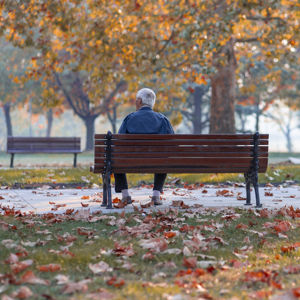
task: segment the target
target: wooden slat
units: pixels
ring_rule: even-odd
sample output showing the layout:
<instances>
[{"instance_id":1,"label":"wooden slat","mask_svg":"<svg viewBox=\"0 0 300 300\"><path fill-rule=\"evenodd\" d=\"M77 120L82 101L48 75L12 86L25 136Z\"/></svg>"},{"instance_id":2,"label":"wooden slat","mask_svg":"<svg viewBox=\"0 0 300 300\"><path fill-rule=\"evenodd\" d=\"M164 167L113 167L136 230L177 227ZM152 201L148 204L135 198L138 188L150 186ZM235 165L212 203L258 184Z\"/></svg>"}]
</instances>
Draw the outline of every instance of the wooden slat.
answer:
<instances>
[{"instance_id":1,"label":"wooden slat","mask_svg":"<svg viewBox=\"0 0 300 300\"><path fill-rule=\"evenodd\" d=\"M151 164L148 160L142 164L142 162L134 163L131 161L121 159L117 162L114 161L112 164L112 168L127 168L125 167L138 169L149 168L161 168L168 167L172 168L177 167L196 168L212 168L210 167L219 168L229 168L233 167L236 168L239 166L243 168L245 167L250 168L252 159L241 161L236 160L235 162L231 162L230 159L226 160L226 159L221 163L217 161L213 161L212 159L206 159L208 158L200 160L202 161L198 161L191 159L184 159L180 160L176 159L163 159L166 163L156 163L152 161L154 160L158 161L162 159L150 159L152 160ZM105 165L105 159L100 159L95 159L95 168L103 168ZM259 167L266 168L268 162L268 158L259 158Z\"/></svg>"},{"instance_id":2,"label":"wooden slat","mask_svg":"<svg viewBox=\"0 0 300 300\"><path fill-rule=\"evenodd\" d=\"M77 149L69 150L49 150L45 149L39 150L18 150L12 149L14 150L7 150L7 153L39 153L81 153L81 150L75 150Z\"/></svg>"},{"instance_id":3,"label":"wooden slat","mask_svg":"<svg viewBox=\"0 0 300 300\"><path fill-rule=\"evenodd\" d=\"M154 168L133 168L128 167L124 168L113 168L113 173L135 173L139 174L148 173L166 173L170 174L175 173L181 174L179 173L244 173L250 170L246 167L234 167L228 168L230 167L222 168L191 168L191 167L173 168L160 167ZM104 168L100 168L96 165L95 167L94 165L94 173L102 173L103 169ZM260 173L264 173L267 169L263 166L259 168L258 172Z\"/></svg>"},{"instance_id":4,"label":"wooden slat","mask_svg":"<svg viewBox=\"0 0 300 300\"><path fill-rule=\"evenodd\" d=\"M253 141L251 140L167 140L162 143L160 140L113 140L111 145L138 146L147 146L145 145L153 146L157 145L158 146L181 145L253 145ZM268 145L268 141L260 141L260 145ZM97 141L95 141L95 145L103 145L103 144Z\"/></svg>"},{"instance_id":5,"label":"wooden slat","mask_svg":"<svg viewBox=\"0 0 300 300\"><path fill-rule=\"evenodd\" d=\"M129 158L125 159L121 158L115 158L112 162L112 167L123 167L127 166L130 167L159 166L163 167L164 166L208 166L218 166L220 165L225 166L235 165L248 166L252 163L252 158L235 158L229 157L231 158L150 158L146 159L140 158ZM104 159L97 158L95 161L96 164L100 164L104 163Z\"/></svg>"},{"instance_id":6,"label":"wooden slat","mask_svg":"<svg viewBox=\"0 0 300 300\"><path fill-rule=\"evenodd\" d=\"M253 134L202 134L198 135L188 134L113 134L111 139L128 139L128 136L130 136L130 139L134 140L153 139L159 140L164 139L217 139L221 138L222 139L253 139ZM95 134L95 140L102 140L106 139L106 134ZM264 139L268 139L270 135L266 134L260 134L259 136L261 140Z\"/></svg>"},{"instance_id":7,"label":"wooden slat","mask_svg":"<svg viewBox=\"0 0 300 300\"><path fill-rule=\"evenodd\" d=\"M174 145L175 146L111 146L112 153L134 153L165 152L186 152L184 153L193 152L212 152L210 153L217 152L223 152L230 153L234 152L238 153L245 152L245 153L253 151L253 146L184 146L182 147ZM95 146L95 154L100 153L105 153L107 148L99 146ZM259 146L257 150L261 153L268 153L268 146Z\"/></svg>"},{"instance_id":8,"label":"wooden slat","mask_svg":"<svg viewBox=\"0 0 300 300\"><path fill-rule=\"evenodd\" d=\"M250 152L243 152L239 153L235 152L207 152L209 153L193 152L182 153L174 152L149 152L145 153L112 153L112 159L114 159L114 157L119 158L157 158L178 157L176 158L185 157L218 157L222 158L223 157L252 157L252 153ZM105 153L100 153L96 155L95 154L95 158L103 158ZM267 155L266 151L265 153L262 153L258 156L267 156Z\"/></svg>"},{"instance_id":9,"label":"wooden slat","mask_svg":"<svg viewBox=\"0 0 300 300\"><path fill-rule=\"evenodd\" d=\"M57 137L53 138L39 137L8 137L7 140L9 142L49 142L54 142L58 143L63 142L80 142L80 138L76 137Z\"/></svg>"}]
</instances>

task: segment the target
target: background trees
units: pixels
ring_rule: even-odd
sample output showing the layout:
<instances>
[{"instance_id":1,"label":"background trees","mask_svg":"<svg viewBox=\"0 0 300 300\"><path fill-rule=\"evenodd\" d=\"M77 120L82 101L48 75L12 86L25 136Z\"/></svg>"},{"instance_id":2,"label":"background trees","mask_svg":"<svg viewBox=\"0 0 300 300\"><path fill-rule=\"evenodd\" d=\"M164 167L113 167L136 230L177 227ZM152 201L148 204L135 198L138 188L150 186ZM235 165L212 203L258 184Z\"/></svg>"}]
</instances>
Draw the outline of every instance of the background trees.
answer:
<instances>
[{"instance_id":1,"label":"background trees","mask_svg":"<svg viewBox=\"0 0 300 300\"><path fill-rule=\"evenodd\" d=\"M262 1L211 0L131 1L118 0L111 2L92 0L26 1L9 0L1 5L1 33L10 41L21 48L35 47L37 54L31 61L31 65L27 72L27 78L41 80L48 98L48 103L54 106L65 101L84 122L87 129L87 149L91 149L94 121L100 115L107 115L115 131L117 111L123 92L127 92L126 100L130 101L134 92L140 87L145 85L155 88L159 95L158 109L168 111L175 106L172 117L177 123L181 119L177 112L183 107L181 114L187 117L189 110L194 117L194 132L201 130L196 117L201 106L197 106L197 101L187 109L187 103L198 95L199 88L192 93L193 97L188 97L190 92L185 88L190 81L200 86L210 81L211 88L210 111L210 132L235 132L235 123L236 99L239 98L239 104L252 101L247 107L256 112L258 130L259 117L264 110L264 105L270 102L264 94L266 86L276 85L279 73L272 72L284 62L289 65L296 63L299 32L296 14L297 4L293 1L282 0ZM248 88L253 85L257 88L252 91ZM238 82L243 77L243 84ZM244 112L240 108L239 115ZM255 85L259 80L260 86Z\"/></svg>"}]
</instances>

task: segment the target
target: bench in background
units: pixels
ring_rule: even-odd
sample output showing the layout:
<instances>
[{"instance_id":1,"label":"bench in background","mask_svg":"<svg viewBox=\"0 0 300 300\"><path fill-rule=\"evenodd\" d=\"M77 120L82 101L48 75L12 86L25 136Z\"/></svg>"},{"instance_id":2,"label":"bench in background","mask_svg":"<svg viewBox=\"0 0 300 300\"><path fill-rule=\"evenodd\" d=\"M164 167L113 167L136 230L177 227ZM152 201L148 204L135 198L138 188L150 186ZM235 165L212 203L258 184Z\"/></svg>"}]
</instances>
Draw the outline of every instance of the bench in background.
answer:
<instances>
[{"instance_id":1,"label":"bench in background","mask_svg":"<svg viewBox=\"0 0 300 300\"><path fill-rule=\"evenodd\" d=\"M268 145L269 135L256 133L254 134L204 134L200 135L186 134L112 134L109 132L106 134L95 134L94 159L94 166L90 168L92 172L102 174L103 180L103 201L102 205L112 209L110 177L112 173L244 173L246 184L246 205L251 205L250 192L250 184L252 183L254 187L256 199L256 207L261 207L258 186L258 173L265 173L268 163Z\"/></svg>"},{"instance_id":2,"label":"bench in background","mask_svg":"<svg viewBox=\"0 0 300 300\"><path fill-rule=\"evenodd\" d=\"M7 153L10 153L11 155L10 167L13 168L14 158L14 154L27 153L73 153L74 157L73 166L76 167L77 163L77 154L81 153L80 146L80 137L7 137Z\"/></svg>"}]
</instances>

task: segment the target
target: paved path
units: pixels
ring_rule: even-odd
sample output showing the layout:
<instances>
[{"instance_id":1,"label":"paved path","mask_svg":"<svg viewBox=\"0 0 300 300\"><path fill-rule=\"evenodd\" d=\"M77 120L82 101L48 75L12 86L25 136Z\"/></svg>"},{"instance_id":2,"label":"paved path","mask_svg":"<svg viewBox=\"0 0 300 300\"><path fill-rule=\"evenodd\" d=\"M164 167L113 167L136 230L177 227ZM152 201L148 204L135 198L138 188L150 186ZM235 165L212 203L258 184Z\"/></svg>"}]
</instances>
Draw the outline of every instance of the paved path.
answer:
<instances>
[{"instance_id":1,"label":"paved path","mask_svg":"<svg viewBox=\"0 0 300 300\"><path fill-rule=\"evenodd\" d=\"M134 206L140 209L141 205L146 207L150 200L151 189L146 187L140 188L135 188L130 190L134 203L133 205L129 205L126 208L109 210L100 206L102 201L102 189L67 189L55 190L46 186L39 189L33 190L21 190L5 189L5 187L0 187L0 206L7 206L12 207L23 212L33 212L37 214L41 214L50 212L57 213L63 213L68 209L81 210L88 209L92 212L100 210L104 213L117 212L129 212L134 210ZM158 208L173 206L180 206L180 204L197 207L201 206L206 207L232 207L249 208L244 205L245 201L245 188L242 186L218 186L206 185L200 188L190 189L171 187L166 187L162 197L163 205ZM263 204L263 208L278 208L291 205L295 208L300 208L300 186L295 185L286 187L282 186L275 187L273 186L260 188L261 201ZM251 192L252 203L255 203L254 191ZM120 197L120 194L113 193L113 198Z\"/></svg>"}]
</instances>

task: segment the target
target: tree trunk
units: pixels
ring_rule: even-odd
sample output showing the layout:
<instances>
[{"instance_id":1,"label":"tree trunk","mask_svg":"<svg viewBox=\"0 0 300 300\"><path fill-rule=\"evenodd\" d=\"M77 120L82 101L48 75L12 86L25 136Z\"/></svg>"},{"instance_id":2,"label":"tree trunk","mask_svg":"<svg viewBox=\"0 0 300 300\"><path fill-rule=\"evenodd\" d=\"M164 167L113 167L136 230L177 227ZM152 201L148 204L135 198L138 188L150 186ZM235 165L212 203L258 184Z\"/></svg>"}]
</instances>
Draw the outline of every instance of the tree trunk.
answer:
<instances>
[{"instance_id":1,"label":"tree trunk","mask_svg":"<svg viewBox=\"0 0 300 300\"><path fill-rule=\"evenodd\" d=\"M289 153L292 153L293 151L293 146L291 136L291 132L290 127L289 125L286 131L286 135L285 133L287 144L287 149Z\"/></svg>"},{"instance_id":2,"label":"tree trunk","mask_svg":"<svg viewBox=\"0 0 300 300\"><path fill-rule=\"evenodd\" d=\"M7 132L7 136L13 136L12 124L11 120L10 111L10 105L9 103L5 103L3 106L4 113L5 117L5 120Z\"/></svg>"},{"instance_id":3,"label":"tree trunk","mask_svg":"<svg viewBox=\"0 0 300 300\"><path fill-rule=\"evenodd\" d=\"M196 87L194 92L193 95L194 100L194 104L193 121L192 119L193 127L193 134L201 134L202 132L202 108L204 91L200 87Z\"/></svg>"},{"instance_id":4,"label":"tree trunk","mask_svg":"<svg viewBox=\"0 0 300 300\"><path fill-rule=\"evenodd\" d=\"M236 61L234 51L234 45L233 40L230 40L224 47L221 52L214 56L214 65L217 71L211 78L212 94L211 101L210 114L210 133L235 133L235 85L236 77L235 79ZM219 60L223 52L226 56L223 61L219 62Z\"/></svg>"},{"instance_id":5,"label":"tree trunk","mask_svg":"<svg viewBox=\"0 0 300 300\"><path fill-rule=\"evenodd\" d=\"M257 100L256 98L255 111L255 122L256 120L255 127L255 131L258 132L259 132L259 125L261 112L259 108L260 100L259 94Z\"/></svg>"},{"instance_id":6,"label":"tree trunk","mask_svg":"<svg viewBox=\"0 0 300 300\"><path fill-rule=\"evenodd\" d=\"M95 125L95 121L96 117L94 116L88 116L83 119L86 127L86 146L85 150L88 151L89 151L93 150L94 142Z\"/></svg>"},{"instance_id":7,"label":"tree trunk","mask_svg":"<svg viewBox=\"0 0 300 300\"><path fill-rule=\"evenodd\" d=\"M117 109L118 105L114 105L112 109L112 115L109 110L108 112L107 110L107 115L112 127L112 132L115 134L117 131Z\"/></svg>"},{"instance_id":8,"label":"tree trunk","mask_svg":"<svg viewBox=\"0 0 300 300\"><path fill-rule=\"evenodd\" d=\"M47 120L47 126L46 133L46 137L50 137L51 136L51 132L53 123L53 111L51 107L47 112L46 116Z\"/></svg>"}]
</instances>

